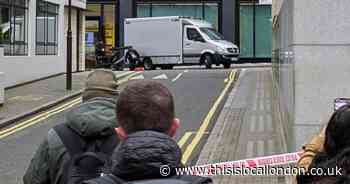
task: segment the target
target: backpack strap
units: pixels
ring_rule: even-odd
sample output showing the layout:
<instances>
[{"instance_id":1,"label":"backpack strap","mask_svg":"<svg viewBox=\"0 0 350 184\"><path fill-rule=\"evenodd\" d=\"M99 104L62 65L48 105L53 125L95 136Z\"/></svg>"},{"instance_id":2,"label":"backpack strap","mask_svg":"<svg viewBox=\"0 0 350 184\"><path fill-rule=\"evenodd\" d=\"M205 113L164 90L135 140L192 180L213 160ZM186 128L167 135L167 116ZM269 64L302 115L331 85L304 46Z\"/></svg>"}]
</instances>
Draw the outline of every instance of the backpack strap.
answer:
<instances>
[{"instance_id":1,"label":"backpack strap","mask_svg":"<svg viewBox=\"0 0 350 184\"><path fill-rule=\"evenodd\" d=\"M76 133L70 128L65 124L59 124L53 128L56 132L60 138L62 142L66 148L71 157L72 157L75 155L83 152L85 148L86 144L84 140Z\"/></svg>"},{"instance_id":2,"label":"backpack strap","mask_svg":"<svg viewBox=\"0 0 350 184\"><path fill-rule=\"evenodd\" d=\"M103 143L101 147L101 152L102 152L107 155L111 155L118 144L119 143L119 139L117 135L115 134L113 134L107 137L103 140Z\"/></svg>"}]
</instances>

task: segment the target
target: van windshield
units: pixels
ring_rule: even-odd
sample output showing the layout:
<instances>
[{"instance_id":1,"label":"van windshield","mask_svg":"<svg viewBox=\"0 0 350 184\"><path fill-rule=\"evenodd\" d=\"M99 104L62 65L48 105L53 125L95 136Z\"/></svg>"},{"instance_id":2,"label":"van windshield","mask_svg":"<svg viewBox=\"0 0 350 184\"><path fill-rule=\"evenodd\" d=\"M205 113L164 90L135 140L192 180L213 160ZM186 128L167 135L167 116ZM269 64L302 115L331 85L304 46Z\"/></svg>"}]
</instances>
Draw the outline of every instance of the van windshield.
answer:
<instances>
[{"instance_id":1,"label":"van windshield","mask_svg":"<svg viewBox=\"0 0 350 184\"><path fill-rule=\"evenodd\" d=\"M224 37L214 29L212 28L200 28L201 31L206 34L209 38L209 39L214 40L224 40Z\"/></svg>"}]
</instances>

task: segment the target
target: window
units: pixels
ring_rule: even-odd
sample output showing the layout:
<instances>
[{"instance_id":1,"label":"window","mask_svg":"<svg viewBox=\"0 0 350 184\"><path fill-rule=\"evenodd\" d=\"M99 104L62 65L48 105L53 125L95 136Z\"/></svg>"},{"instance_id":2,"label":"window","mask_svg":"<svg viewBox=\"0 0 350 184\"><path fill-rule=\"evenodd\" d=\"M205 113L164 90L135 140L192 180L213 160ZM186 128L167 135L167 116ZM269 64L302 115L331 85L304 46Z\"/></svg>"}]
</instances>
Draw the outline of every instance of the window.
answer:
<instances>
[{"instance_id":1,"label":"window","mask_svg":"<svg viewBox=\"0 0 350 184\"><path fill-rule=\"evenodd\" d=\"M58 39L58 5L57 5L39 0L37 3L36 27L36 54L39 55L57 55Z\"/></svg>"},{"instance_id":2,"label":"window","mask_svg":"<svg viewBox=\"0 0 350 184\"><path fill-rule=\"evenodd\" d=\"M210 22L217 30L219 21L219 7L218 3L204 3L206 2L198 3L189 3L185 2L181 3L165 3L155 2L149 3L144 2L137 3L137 17L146 17L169 16L187 16L195 18L199 18Z\"/></svg>"},{"instance_id":3,"label":"window","mask_svg":"<svg viewBox=\"0 0 350 184\"><path fill-rule=\"evenodd\" d=\"M4 54L9 56L14 55L26 55L27 53L27 7L27 0L0 0L0 46L4 47Z\"/></svg>"},{"instance_id":4,"label":"window","mask_svg":"<svg viewBox=\"0 0 350 184\"><path fill-rule=\"evenodd\" d=\"M187 38L188 40L192 40L195 41L199 39L197 38L201 38L201 36L197 30L193 28L187 28Z\"/></svg>"}]
</instances>

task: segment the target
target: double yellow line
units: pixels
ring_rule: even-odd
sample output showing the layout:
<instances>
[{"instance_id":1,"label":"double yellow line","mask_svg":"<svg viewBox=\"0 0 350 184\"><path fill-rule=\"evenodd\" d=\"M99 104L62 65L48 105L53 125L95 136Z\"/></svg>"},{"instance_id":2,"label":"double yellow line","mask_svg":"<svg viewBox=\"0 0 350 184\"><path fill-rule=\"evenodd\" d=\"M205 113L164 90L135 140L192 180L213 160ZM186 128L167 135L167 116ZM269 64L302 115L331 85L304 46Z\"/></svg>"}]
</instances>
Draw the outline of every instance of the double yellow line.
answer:
<instances>
[{"instance_id":1,"label":"double yellow line","mask_svg":"<svg viewBox=\"0 0 350 184\"><path fill-rule=\"evenodd\" d=\"M2 139L15 133L29 127L34 125L50 117L68 109L82 102L82 98L78 96L78 98L63 104L53 109L40 114L34 117L24 121L10 128L0 131L0 139ZM121 84L127 82L129 79L136 75L140 74L142 72L133 72L131 73L126 75L126 77L122 77L124 78L117 83Z\"/></svg>"},{"instance_id":2,"label":"double yellow line","mask_svg":"<svg viewBox=\"0 0 350 184\"><path fill-rule=\"evenodd\" d=\"M41 121L46 119L52 116L68 109L82 102L81 97L80 97L53 109L49 111L43 113L39 115L18 124L12 127L7 129L0 132L0 139L2 139L6 137L24 129L31 126L36 124Z\"/></svg>"},{"instance_id":3,"label":"double yellow line","mask_svg":"<svg viewBox=\"0 0 350 184\"><path fill-rule=\"evenodd\" d=\"M182 159L182 163L187 163L187 162L198 144L202 138L206 133L208 127L215 113L221 102L224 98L227 92L234 81L235 80L236 72L237 71L233 70L229 73L228 82L218 98L216 100L201 125L198 131L192 141L188 146L184 152L183 155ZM182 147L190 136L189 134L185 134L180 140L178 143L180 147Z\"/></svg>"}]
</instances>

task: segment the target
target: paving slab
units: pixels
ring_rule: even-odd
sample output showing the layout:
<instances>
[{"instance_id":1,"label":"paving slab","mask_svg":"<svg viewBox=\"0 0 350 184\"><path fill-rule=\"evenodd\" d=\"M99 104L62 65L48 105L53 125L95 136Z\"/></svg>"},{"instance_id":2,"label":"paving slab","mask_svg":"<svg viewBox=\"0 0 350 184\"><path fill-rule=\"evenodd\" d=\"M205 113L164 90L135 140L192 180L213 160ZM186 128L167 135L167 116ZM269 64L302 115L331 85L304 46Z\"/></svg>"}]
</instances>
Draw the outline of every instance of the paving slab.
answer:
<instances>
[{"instance_id":1,"label":"paving slab","mask_svg":"<svg viewBox=\"0 0 350 184\"><path fill-rule=\"evenodd\" d=\"M281 132L282 127L280 122L272 118L272 77L270 68L258 69L243 69L235 86L229 94L228 98L208 139L199 157L197 165L207 164L245 159L282 153L285 153ZM278 183L286 183L286 178L283 176L213 176L214 183L222 184L245 183L255 183L262 184L267 183L271 184Z\"/></svg>"}]
</instances>

